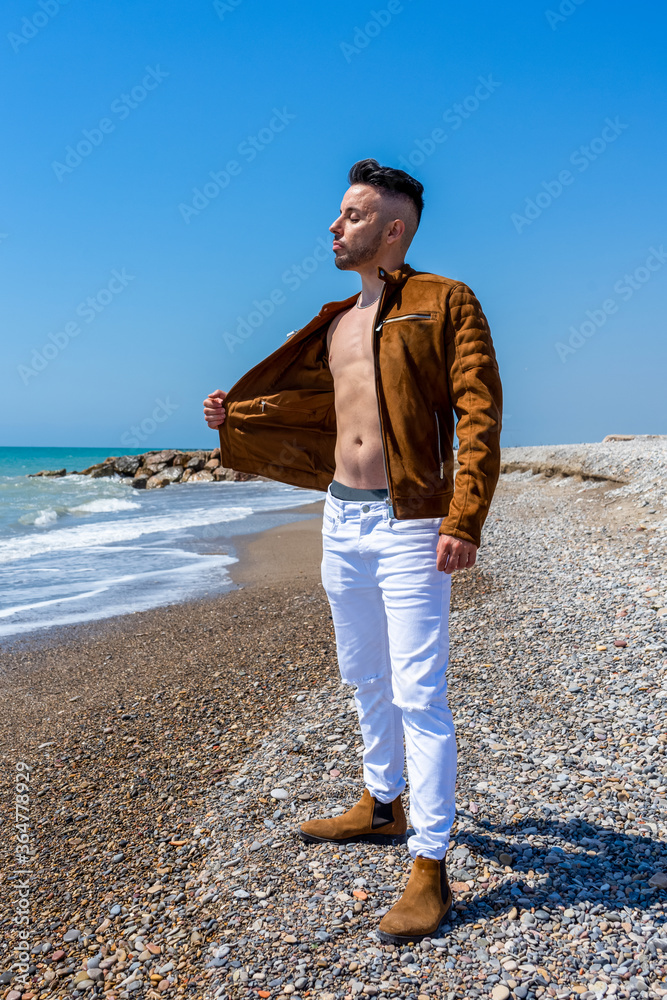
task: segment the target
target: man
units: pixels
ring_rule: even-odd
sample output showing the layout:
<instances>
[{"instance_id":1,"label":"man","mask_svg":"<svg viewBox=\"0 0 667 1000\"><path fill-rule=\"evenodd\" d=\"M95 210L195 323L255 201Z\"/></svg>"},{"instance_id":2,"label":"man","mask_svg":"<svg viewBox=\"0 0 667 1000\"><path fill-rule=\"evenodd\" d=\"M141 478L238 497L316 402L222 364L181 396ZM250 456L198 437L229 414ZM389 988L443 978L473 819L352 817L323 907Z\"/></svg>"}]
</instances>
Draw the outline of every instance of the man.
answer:
<instances>
[{"instance_id":1,"label":"man","mask_svg":"<svg viewBox=\"0 0 667 1000\"><path fill-rule=\"evenodd\" d=\"M338 217L331 227L336 267L360 274L361 293L329 305L225 393L217 389L203 403L208 426L219 429L223 465L327 492L323 518L322 581L331 605L342 682L353 685L364 744L364 792L359 802L341 816L304 822L299 833L306 842L405 843L407 826L402 804L405 736L413 834L407 844L414 863L404 894L379 923L379 937L386 942L414 942L435 933L452 906L445 861L455 810L456 748L453 718L447 702L448 622L451 573L473 566L500 467L501 385L488 325L478 301L466 285L434 274L415 272L404 258L417 229L423 208L422 185L408 174L367 159L353 165ZM454 412L457 418L459 470L454 484Z\"/></svg>"}]
</instances>

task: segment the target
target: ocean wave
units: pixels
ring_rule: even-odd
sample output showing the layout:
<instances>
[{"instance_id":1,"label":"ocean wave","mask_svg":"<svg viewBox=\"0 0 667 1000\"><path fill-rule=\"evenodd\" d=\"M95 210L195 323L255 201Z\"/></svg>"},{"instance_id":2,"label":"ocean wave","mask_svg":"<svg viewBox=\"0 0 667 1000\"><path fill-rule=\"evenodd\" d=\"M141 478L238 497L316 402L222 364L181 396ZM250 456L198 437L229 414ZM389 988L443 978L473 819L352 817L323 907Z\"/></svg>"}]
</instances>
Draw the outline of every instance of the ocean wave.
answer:
<instances>
[{"instance_id":1,"label":"ocean wave","mask_svg":"<svg viewBox=\"0 0 667 1000\"><path fill-rule=\"evenodd\" d=\"M88 601L120 585L126 590L130 586L137 587L149 581L159 581L164 584L165 579L183 577L189 574L198 574L202 572L202 565L208 573L213 566L224 570L224 578L230 578L225 568L239 561L236 557L229 555L191 557L191 564L168 568L162 567L158 570L130 573L91 582L88 588L72 594L62 594L55 597L45 597L41 599L11 606L0 610L0 619L8 618L31 611L44 609L51 606L64 605L78 601ZM55 624L51 619L43 623L49 625ZM90 616L89 607L85 613L86 618Z\"/></svg>"},{"instance_id":2,"label":"ocean wave","mask_svg":"<svg viewBox=\"0 0 667 1000\"><path fill-rule=\"evenodd\" d=\"M130 500L113 498L109 497L92 500L69 509L73 513L108 513L141 508L141 504Z\"/></svg>"},{"instance_id":3,"label":"ocean wave","mask_svg":"<svg viewBox=\"0 0 667 1000\"><path fill-rule=\"evenodd\" d=\"M59 513L56 509L49 508L42 510L32 511L19 518L19 523L40 528L49 526L56 523Z\"/></svg>"},{"instance_id":4,"label":"ocean wave","mask_svg":"<svg viewBox=\"0 0 667 1000\"><path fill-rule=\"evenodd\" d=\"M185 529L242 519L251 516L253 508L239 506L212 510L201 508L182 513L104 522L99 522L68 528L55 529L45 534L33 534L11 539L0 539L0 563L6 563L46 553L61 552L78 549L98 549L117 542L127 541L151 534L176 532Z\"/></svg>"}]
</instances>

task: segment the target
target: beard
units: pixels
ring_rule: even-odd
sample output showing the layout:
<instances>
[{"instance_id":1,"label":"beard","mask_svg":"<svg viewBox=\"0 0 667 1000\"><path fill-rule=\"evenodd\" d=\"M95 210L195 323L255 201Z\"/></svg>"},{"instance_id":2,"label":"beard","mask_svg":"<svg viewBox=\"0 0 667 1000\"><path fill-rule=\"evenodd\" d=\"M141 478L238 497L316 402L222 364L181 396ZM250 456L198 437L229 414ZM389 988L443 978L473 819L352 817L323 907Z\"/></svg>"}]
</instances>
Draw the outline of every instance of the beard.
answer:
<instances>
[{"instance_id":1,"label":"beard","mask_svg":"<svg viewBox=\"0 0 667 1000\"><path fill-rule=\"evenodd\" d=\"M366 242L346 251L338 254L335 258L335 266L339 269L343 270L354 269L360 265L365 264L373 260L382 246L383 236L382 230L373 236L368 238Z\"/></svg>"}]
</instances>

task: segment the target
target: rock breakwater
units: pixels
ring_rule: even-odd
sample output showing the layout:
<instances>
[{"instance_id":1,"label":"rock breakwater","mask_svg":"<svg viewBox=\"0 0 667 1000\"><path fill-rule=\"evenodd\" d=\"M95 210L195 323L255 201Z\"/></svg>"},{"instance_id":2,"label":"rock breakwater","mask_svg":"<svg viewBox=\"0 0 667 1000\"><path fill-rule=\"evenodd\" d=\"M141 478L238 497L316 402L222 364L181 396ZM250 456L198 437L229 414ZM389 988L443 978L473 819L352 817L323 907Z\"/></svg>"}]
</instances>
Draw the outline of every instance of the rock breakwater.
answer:
<instances>
[{"instance_id":1,"label":"rock breakwater","mask_svg":"<svg viewBox=\"0 0 667 1000\"><path fill-rule=\"evenodd\" d=\"M162 488L173 483L263 480L266 478L226 468L221 464L219 447L211 451L201 450L190 451L170 450L153 451L138 455L112 456L79 472L74 471L70 474L88 475L92 478L104 478L118 476L135 488L142 489ZM67 474L65 469L55 471L45 470L35 473L30 477L46 477L63 476Z\"/></svg>"}]
</instances>

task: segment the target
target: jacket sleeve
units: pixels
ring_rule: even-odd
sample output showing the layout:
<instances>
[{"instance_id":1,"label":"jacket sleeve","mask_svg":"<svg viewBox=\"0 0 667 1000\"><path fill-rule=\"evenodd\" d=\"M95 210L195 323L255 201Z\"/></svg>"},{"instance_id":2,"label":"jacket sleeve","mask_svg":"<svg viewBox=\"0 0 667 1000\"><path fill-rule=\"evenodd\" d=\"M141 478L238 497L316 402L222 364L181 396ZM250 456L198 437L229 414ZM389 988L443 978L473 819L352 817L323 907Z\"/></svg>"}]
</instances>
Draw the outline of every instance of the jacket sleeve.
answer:
<instances>
[{"instance_id":1,"label":"jacket sleeve","mask_svg":"<svg viewBox=\"0 0 667 1000\"><path fill-rule=\"evenodd\" d=\"M456 476L454 493L447 516L442 521L439 532L480 545L482 527L487 515L500 472L500 440L502 405L502 391L498 367L487 320L475 295L466 285L459 283L451 290L445 330L448 374L450 396L457 420L456 430L459 443L458 456L459 469Z\"/></svg>"}]
</instances>

